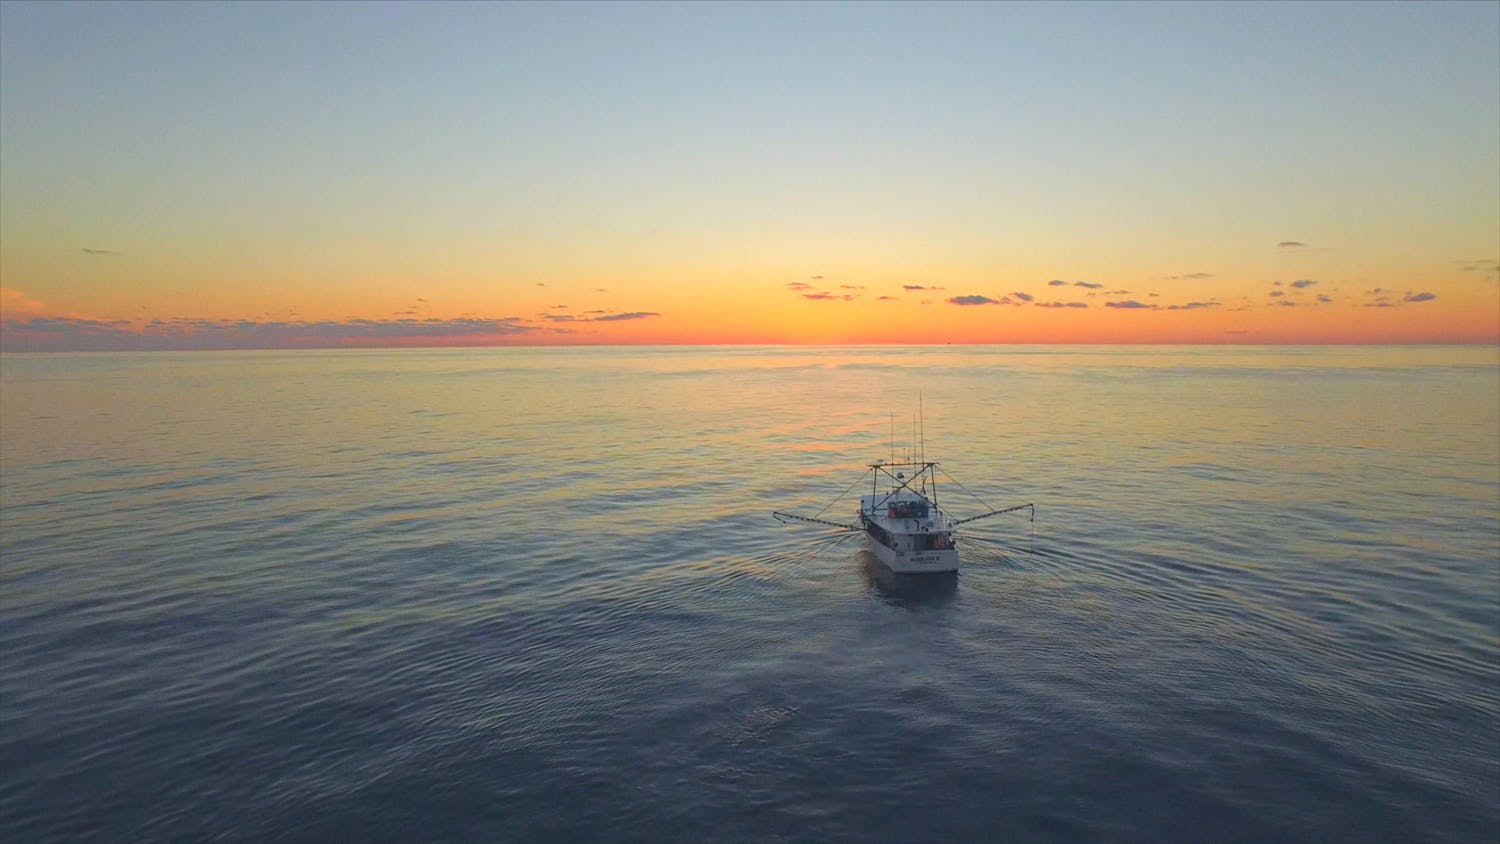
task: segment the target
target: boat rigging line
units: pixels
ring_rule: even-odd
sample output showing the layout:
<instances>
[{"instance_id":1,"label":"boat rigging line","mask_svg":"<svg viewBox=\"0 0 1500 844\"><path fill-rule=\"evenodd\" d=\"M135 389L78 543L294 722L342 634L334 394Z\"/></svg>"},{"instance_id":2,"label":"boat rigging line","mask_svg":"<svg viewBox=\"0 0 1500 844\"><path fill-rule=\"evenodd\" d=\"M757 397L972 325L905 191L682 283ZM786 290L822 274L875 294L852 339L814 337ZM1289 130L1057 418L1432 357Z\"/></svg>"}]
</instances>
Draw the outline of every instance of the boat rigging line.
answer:
<instances>
[{"instance_id":1,"label":"boat rigging line","mask_svg":"<svg viewBox=\"0 0 1500 844\"><path fill-rule=\"evenodd\" d=\"M946 478L991 512L959 521L960 523L1003 513L1010 512L1032 506L1032 518L1034 522L1034 506L1030 504L1024 504L1002 510L998 510L981 499L945 470L935 463L934 467L943 473Z\"/></svg>"},{"instance_id":2,"label":"boat rigging line","mask_svg":"<svg viewBox=\"0 0 1500 844\"><path fill-rule=\"evenodd\" d=\"M865 476L862 473L858 478L834 499L814 514L814 518L819 517L831 507L851 491L854 487L862 482Z\"/></svg>"}]
</instances>

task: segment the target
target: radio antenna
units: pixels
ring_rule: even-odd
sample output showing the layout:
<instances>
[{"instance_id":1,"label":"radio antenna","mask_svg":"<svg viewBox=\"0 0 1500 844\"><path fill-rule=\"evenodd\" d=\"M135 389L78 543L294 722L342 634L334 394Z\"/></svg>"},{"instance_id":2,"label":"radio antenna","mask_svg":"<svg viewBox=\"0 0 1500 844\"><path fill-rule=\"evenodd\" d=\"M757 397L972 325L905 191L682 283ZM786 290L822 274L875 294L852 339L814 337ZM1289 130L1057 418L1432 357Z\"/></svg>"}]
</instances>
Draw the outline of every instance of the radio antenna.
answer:
<instances>
[{"instance_id":1,"label":"radio antenna","mask_svg":"<svg viewBox=\"0 0 1500 844\"><path fill-rule=\"evenodd\" d=\"M925 463L925 413L923 409L922 396L919 390L919 397L920 441L919 460Z\"/></svg>"}]
</instances>

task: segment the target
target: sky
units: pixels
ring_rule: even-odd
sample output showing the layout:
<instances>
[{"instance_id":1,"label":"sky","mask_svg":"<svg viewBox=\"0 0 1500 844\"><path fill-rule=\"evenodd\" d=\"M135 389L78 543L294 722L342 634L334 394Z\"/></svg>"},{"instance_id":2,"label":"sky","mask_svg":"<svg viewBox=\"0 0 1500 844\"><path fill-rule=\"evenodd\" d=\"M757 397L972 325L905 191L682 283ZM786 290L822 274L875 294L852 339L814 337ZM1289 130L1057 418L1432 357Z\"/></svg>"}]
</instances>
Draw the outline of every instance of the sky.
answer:
<instances>
[{"instance_id":1,"label":"sky","mask_svg":"<svg viewBox=\"0 0 1500 844\"><path fill-rule=\"evenodd\" d=\"M0 1L0 351L449 345L810 343L1500 343L1500 3L604 3L39 3Z\"/></svg>"}]
</instances>

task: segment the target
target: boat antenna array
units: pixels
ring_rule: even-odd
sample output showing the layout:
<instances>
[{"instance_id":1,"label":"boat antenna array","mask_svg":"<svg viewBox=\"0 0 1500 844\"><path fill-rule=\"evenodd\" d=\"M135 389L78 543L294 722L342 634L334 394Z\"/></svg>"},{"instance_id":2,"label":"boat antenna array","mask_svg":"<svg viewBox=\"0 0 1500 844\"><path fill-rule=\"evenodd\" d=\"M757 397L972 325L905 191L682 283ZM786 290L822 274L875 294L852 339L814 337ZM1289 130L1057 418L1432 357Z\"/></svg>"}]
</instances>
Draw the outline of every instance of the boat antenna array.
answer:
<instances>
[{"instance_id":1,"label":"boat antenna array","mask_svg":"<svg viewBox=\"0 0 1500 844\"><path fill-rule=\"evenodd\" d=\"M925 415L922 395L919 391L919 407L912 420L912 435L909 445L904 445L902 453L902 463L925 463ZM890 456L888 462L893 464L897 463L894 434L894 413L890 412Z\"/></svg>"}]
</instances>

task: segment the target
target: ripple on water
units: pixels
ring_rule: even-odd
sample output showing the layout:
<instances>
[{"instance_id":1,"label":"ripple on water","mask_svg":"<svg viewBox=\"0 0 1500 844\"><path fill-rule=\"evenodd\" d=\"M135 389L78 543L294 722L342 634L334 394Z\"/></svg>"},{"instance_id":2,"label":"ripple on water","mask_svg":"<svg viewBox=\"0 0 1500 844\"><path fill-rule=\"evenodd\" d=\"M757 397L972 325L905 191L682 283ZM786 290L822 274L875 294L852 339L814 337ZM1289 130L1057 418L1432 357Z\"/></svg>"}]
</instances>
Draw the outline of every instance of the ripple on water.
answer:
<instances>
[{"instance_id":1,"label":"ripple on water","mask_svg":"<svg viewBox=\"0 0 1500 844\"><path fill-rule=\"evenodd\" d=\"M0 825L17 840L132 839L976 840L1021 839L1493 840L1500 831L1497 774L1500 473L1494 454L1500 377L1453 350L1414 350L1404 365L1382 352L1296 350L1269 362L1259 350L739 350L531 351L5 360L0 449ZM867 399L922 389L932 447L983 501L1035 500L1038 523L994 519L967 527L957 577L893 577L850 535L786 529L767 518L774 507L822 508L885 443L889 410ZM125 381L155 397L151 408L122 400Z\"/></svg>"}]
</instances>

